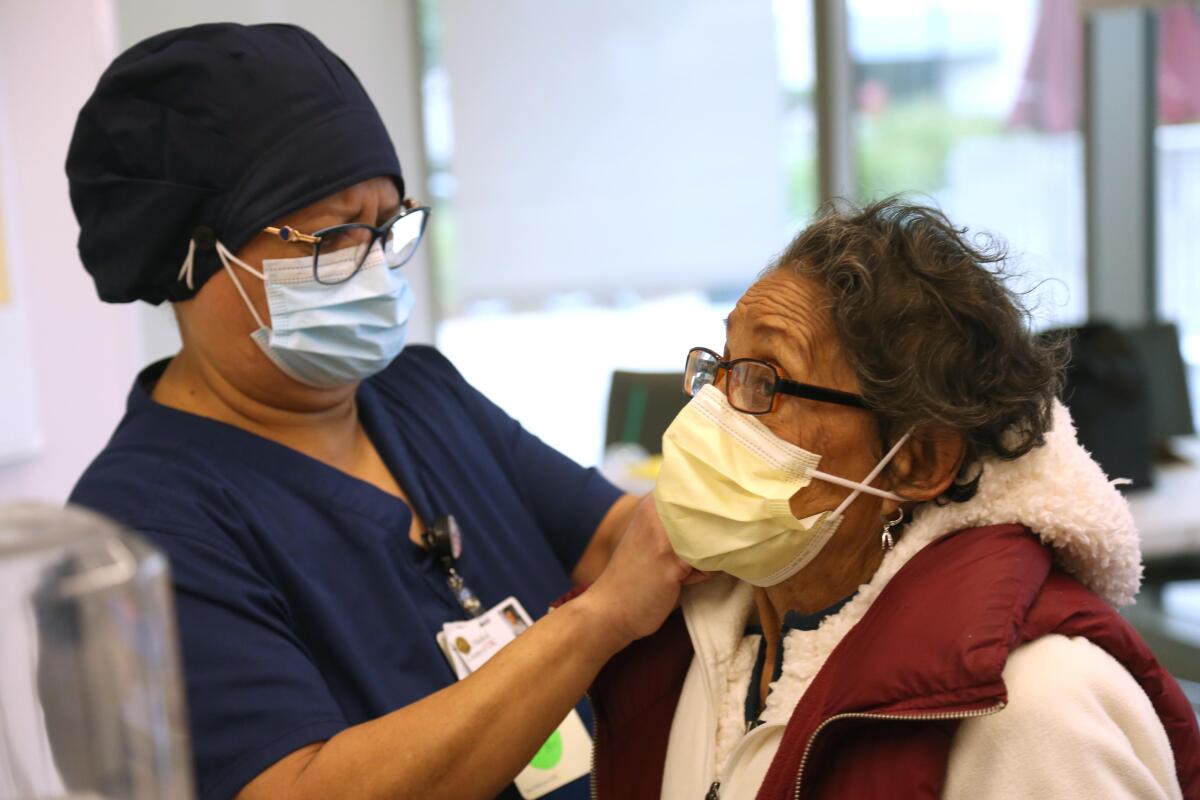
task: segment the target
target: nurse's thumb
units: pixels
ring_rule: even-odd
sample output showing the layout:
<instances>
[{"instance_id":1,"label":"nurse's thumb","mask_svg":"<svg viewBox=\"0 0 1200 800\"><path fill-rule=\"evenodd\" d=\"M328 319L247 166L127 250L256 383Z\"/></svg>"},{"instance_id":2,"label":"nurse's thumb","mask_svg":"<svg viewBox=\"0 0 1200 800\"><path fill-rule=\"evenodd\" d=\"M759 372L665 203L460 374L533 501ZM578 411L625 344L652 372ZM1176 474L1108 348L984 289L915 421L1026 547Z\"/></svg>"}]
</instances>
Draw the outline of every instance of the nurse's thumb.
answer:
<instances>
[{"instance_id":1,"label":"nurse's thumb","mask_svg":"<svg viewBox=\"0 0 1200 800\"><path fill-rule=\"evenodd\" d=\"M706 581L718 574L714 572L707 572L692 568L681 584L685 586L701 583Z\"/></svg>"}]
</instances>

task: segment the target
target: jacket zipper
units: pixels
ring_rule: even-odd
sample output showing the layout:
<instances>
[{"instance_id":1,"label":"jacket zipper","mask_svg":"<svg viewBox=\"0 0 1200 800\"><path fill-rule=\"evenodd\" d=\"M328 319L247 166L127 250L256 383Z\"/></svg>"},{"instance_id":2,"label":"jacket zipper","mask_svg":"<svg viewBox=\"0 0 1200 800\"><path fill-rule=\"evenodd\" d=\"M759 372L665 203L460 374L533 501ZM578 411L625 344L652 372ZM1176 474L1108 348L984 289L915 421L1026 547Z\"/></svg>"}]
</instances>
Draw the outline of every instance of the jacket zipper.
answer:
<instances>
[{"instance_id":1,"label":"jacket zipper","mask_svg":"<svg viewBox=\"0 0 1200 800\"><path fill-rule=\"evenodd\" d=\"M821 723L809 738L797 771L794 794L794 800L800 800L801 783L804 770L815 739L824 728L834 721L847 718L885 720L916 721L958 720L988 716L1005 709L1006 703L1001 702L996 705L988 708L959 712L935 712L924 714L889 714L853 712L834 715Z\"/></svg>"},{"instance_id":2,"label":"jacket zipper","mask_svg":"<svg viewBox=\"0 0 1200 800\"><path fill-rule=\"evenodd\" d=\"M777 723L764 723L748 730L727 757L721 770L718 771L716 778L709 788L704 800L719 800L721 788L741 753L753 736L763 736L756 731L768 731L782 726Z\"/></svg>"},{"instance_id":3,"label":"jacket zipper","mask_svg":"<svg viewBox=\"0 0 1200 800\"><path fill-rule=\"evenodd\" d=\"M596 780L596 757L599 727L598 713L596 704L592 700L590 693L585 693L591 709L592 722L591 726L592 730L592 741L590 757L589 784L589 792L590 800L598 800L598 790Z\"/></svg>"}]
</instances>

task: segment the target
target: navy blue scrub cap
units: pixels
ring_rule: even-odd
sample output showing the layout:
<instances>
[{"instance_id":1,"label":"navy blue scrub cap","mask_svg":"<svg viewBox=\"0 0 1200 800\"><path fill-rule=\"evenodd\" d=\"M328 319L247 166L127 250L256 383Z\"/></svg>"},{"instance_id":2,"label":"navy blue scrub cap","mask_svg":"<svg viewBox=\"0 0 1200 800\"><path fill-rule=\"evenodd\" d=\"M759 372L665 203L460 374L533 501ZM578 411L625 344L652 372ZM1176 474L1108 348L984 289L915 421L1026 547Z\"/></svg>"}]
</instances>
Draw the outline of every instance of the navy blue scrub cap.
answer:
<instances>
[{"instance_id":1,"label":"navy blue scrub cap","mask_svg":"<svg viewBox=\"0 0 1200 800\"><path fill-rule=\"evenodd\" d=\"M393 176L403 198L404 188L398 158L377 111L351 69L310 33L296 26L277 24L246 26L221 22L168 31L133 45L109 66L79 114L66 162L72 205L80 225L79 250L104 302L187 300L222 266L213 246L217 240L236 253L265 225L355 183L378 176ZM192 239L196 241L191 287L179 275Z\"/></svg>"}]
</instances>

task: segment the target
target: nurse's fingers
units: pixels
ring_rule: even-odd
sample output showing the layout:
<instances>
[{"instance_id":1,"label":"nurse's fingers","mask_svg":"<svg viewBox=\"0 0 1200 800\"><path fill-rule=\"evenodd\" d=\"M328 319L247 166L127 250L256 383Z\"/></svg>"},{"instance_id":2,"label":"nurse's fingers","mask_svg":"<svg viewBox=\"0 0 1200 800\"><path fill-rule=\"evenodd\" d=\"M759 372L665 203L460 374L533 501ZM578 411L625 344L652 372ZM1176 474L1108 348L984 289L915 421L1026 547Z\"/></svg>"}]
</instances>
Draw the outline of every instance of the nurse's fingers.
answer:
<instances>
[{"instance_id":1,"label":"nurse's fingers","mask_svg":"<svg viewBox=\"0 0 1200 800\"><path fill-rule=\"evenodd\" d=\"M605 569L587 593L609 618L608 627L622 635L627 642L650 634L657 630L676 605L682 584L692 578L693 569L676 557L654 507L653 498L645 498L639 503L628 528Z\"/></svg>"}]
</instances>

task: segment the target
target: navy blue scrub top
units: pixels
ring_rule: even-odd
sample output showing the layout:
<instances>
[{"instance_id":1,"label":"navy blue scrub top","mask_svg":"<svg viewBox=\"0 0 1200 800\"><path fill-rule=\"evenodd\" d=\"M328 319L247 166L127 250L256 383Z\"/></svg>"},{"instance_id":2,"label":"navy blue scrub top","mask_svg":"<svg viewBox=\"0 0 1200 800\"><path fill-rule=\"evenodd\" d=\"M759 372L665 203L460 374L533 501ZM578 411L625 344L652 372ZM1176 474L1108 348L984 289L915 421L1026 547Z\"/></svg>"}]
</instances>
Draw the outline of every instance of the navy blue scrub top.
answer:
<instances>
[{"instance_id":1,"label":"navy blue scrub top","mask_svg":"<svg viewBox=\"0 0 1200 800\"><path fill-rule=\"evenodd\" d=\"M419 700L455 681L435 638L445 621L464 618L440 568L408 535L412 511L398 498L287 447L235 427L158 404L149 397L166 361L147 367L131 390L127 412L109 443L80 479L70 501L95 509L144 534L171 558L200 800L232 797L251 779L294 750ZM464 544L458 570L487 607L514 594L536 620L570 586L568 577L619 492L593 469L584 469L533 436L469 385L440 352L412 345L383 373L363 382L357 394L360 417L368 435L426 523L447 512L458 519ZM547 796L557 798L587 797L586 777ZM590 729L591 714L581 701L580 711ZM537 702L536 685L529 686L529 702ZM511 785L501 797L520 797Z\"/></svg>"}]
</instances>

